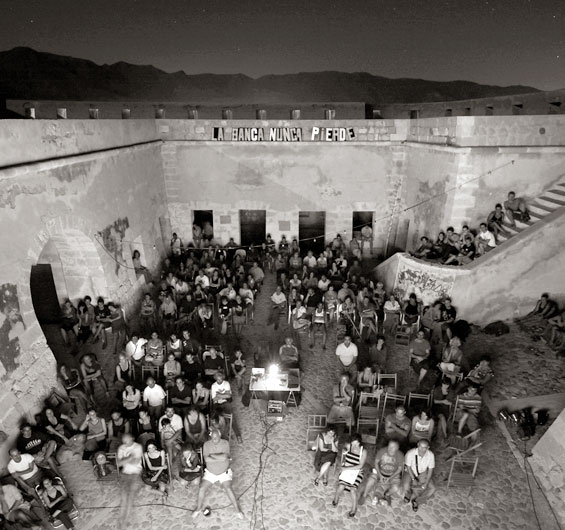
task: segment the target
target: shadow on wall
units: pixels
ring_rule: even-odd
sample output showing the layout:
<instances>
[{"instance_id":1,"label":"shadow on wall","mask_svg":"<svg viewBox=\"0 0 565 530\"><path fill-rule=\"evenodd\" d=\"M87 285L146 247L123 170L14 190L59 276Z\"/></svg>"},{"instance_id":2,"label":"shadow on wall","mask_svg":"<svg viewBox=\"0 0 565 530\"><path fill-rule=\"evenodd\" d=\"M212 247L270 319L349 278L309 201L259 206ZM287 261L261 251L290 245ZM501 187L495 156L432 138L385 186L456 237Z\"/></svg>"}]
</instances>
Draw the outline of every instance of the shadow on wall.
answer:
<instances>
[{"instance_id":1,"label":"shadow on wall","mask_svg":"<svg viewBox=\"0 0 565 530\"><path fill-rule=\"evenodd\" d=\"M0 380L4 380L7 377L19 366L20 344L19 338L25 329L25 325L21 315L16 285L7 283L0 286L0 375Z\"/></svg>"}]
</instances>

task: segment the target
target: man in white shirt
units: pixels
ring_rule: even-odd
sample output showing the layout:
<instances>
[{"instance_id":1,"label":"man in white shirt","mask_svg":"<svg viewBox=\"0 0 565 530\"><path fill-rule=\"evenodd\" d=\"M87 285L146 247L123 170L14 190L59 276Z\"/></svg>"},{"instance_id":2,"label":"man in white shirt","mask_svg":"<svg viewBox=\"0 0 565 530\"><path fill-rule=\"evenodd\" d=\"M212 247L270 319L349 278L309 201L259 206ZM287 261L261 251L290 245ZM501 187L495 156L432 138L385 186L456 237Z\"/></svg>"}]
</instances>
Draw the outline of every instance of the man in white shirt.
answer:
<instances>
[{"instance_id":1,"label":"man in white shirt","mask_svg":"<svg viewBox=\"0 0 565 530\"><path fill-rule=\"evenodd\" d=\"M417 447L410 450L406 453L405 460L405 469L402 486L404 497L404 501L412 504L413 511L417 511L420 504L430 499L435 491L435 487L432 481L432 477L435 466L435 459L434 455L429 448L429 441L423 439L418 442Z\"/></svg>"},{"instance_id":2,"label":"man in white shirt","mask_svg":"<svg viewBox=\"0 0 565 530\"><path fill-rule=\"evenodd\" d=\"M494 234L488 230L486 223L481 223L480 225L479 232L475 239L475 244L477 255L481 255L486 253L496 247L496 240Z\"/></svg>"},{"instance_id":3,"label":"man in white shirt","mask_svg":"<svg viewBox=\"0 0 565 530\"><path fill-rule=\"evenodd\" d=\"M166 449L170 459L172 459L174 455L174 448L180 448L180 442L182 442L183 424L183 420L180 415L176 414L173 406L167 406L165 410L165 414L159 419L158 428L161 440L161 446ZM163 423L164 418L165 419L169 420L169 428L165 430ZM170 436L170 431L174 431L174 435Z\"/></svg>"},{"instance_id":4,"label":"man in white shirt","mask_svg":"<svg viewBox=\"0 0 565 530\"><path fill-rule=\"evenodd\" d=\"M204 270L200 269L197 276L194 281L195 285L200 285L203 290L207 291L209 287L210 284L208 276L206 276Z\"/></svg>"},{"instance_id":5,"label":"man in white shirt","mask_svg":"<svg viewBox=\"0 0 565 530\"><path fill-rule=\"evenodd\" d=\"M312 251L309 250L303 260L303 265L305 265L311 270L315 269L317 265L317 261Z\"/></svg>"},{"instance_id":6,"label":"man in white shirt","mask_svg":"<svg viewBox=\"0 0 565 530\"><path fill-rule=\"evenodd\" d=\"M166 393L162 387L156 383L154 377L149 377L147 380L147 385L143 392L143 400L145 408L147 409L154 425L163 414L163 409L166 397Z\"/></svg>"},{"instance_id":7,"label":"man in white shirt","mask_svg":"<svg viewBox=\"0 0 565 530\"><path fill-rule=\"evenodd\" d=\"M346 335L343 342L337 346L336 351L340 366L340 371L343 373L348 373L350 377L350 381L357 381L357 376L358 372L356 363L358 355L358 348L351 340L351 336Z\"/></svg>"},{"instance_id":8,"label":"man in white shirt","mask_svg":"<svg viewBox=\"0 0 565 530\"><path fill-rule=\"evenodd\" d=\"M125 350L126 357L132 361L134 369L134 377L137 381L141 375L141 370L142 362L144 358L145 354L145 347L148 341L144 338L134 334L126 345Z\"/></svg>"},{"instance_id":9,"label":"man in white shirt","mask_svg":"<svg viewBox=\"0 0 565 530\"><path fill-rule=\"evenodd\" d=\"M27 492L33 494L34 492L33 487L41 482L43 475L42 473L36 464L33 456L27 453L22 453L16 448L12 448L9 452L10 460L8 463L7 468L9 472L19 485Z\"/></svg>"},{"instance_id":10,"label":"man in white shirt","mask_svg":"<svg viewBox=\"0 0 565 530\"><path fill-rule=\"evenodd\" d=\"M232 429L237 439L238 443L242 443L240 432L233 412L232 403L232 392L230 383L225 378L224 371L218 370L214 376L215 381L211 386L210 390L212 403L212 408L218 412L232 415Z\"/></svg>"},{"instance_id":11,"label":"man in white shirt","mask_svg":"<svg viewBox=\"0 0 565 530\"><path fill-rule=\"evenodd\" d=\"M122 437L122 445L119 446L117 452L117 462L120 469L120 494L121 498L120 519L120 528L125 528L127 524L129 513L133 504L142 485L140 478L142 471L143 448L140 444L135 442L132 434L124 434Z\"/></svg>"},{"instance_id":12,"label":"man in white shirt","mask_svg":"<svg viewBox=\"0 0 565 530\"><path fill-rule=\"evenodd\" d=\"M286 308L287 301L284 293L282 293L281 285L277 285L276 290L271 297L271 304L272 302L271 310L267 324L267 325L274 324L274 329L277 330L278 328L281 314Z\"/></svg>"}]
</instances>

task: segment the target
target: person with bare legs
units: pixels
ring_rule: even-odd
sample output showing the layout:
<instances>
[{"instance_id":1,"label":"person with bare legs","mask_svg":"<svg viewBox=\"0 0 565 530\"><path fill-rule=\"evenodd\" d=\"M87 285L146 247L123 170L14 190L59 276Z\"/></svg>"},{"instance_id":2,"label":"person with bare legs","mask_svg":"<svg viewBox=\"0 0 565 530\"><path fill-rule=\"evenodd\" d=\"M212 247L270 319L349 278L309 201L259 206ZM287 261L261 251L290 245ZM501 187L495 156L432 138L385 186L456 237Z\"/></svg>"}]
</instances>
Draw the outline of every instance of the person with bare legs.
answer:
<instances>
[{"instance_id":1,"label":"person with bare legs","mask_svg":"<svg viewBox=\"0 0 565 530\"><path fill-rule=\"evenodd\" d=\"M203 455L206 468L200 484L197 507L193 514L193 518L198 517L201 513L208 514L210 509L203 506L207 498L207 493L210 487L218 481L221 485L235 509L238 517L242 520L244 517L232 487L232 482L233 474L230 466L231 460L229 442L221 438L221 432L217 429L212 429L210 434L211 438L203 445Z\"/></svg>"}]
</instances>

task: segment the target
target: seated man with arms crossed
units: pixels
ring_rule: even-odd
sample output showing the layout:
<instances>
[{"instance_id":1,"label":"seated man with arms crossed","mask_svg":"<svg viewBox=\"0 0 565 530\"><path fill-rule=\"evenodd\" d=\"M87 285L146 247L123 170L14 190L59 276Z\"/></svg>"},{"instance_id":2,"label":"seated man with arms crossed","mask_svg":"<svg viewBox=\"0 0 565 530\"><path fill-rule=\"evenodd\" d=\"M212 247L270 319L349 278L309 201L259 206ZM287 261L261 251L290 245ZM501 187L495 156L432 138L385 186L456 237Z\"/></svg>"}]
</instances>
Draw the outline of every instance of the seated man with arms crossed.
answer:
<instances>
[{"instance_id":1,"label":"seated man with arms crossed","mask_svg":"<svg viewBox=\"0 0 565 530\"><path fill-rule=\"evenodd\" d=\"M203 455L206 466L199 490L197 507L192 516L196 519L203 511L206 516L209 512L209 508L204 508L204 503L207 497L207 493L210 487L218 481L226 493L230 501L236 510L237 516L243 520L243 514L240 508L234 492L232 488L232 476L230 450L229 442L221 438L221 432L217 429L212 429L210 433L211 438L203 445Z\"/></svg>"}]
</instances>

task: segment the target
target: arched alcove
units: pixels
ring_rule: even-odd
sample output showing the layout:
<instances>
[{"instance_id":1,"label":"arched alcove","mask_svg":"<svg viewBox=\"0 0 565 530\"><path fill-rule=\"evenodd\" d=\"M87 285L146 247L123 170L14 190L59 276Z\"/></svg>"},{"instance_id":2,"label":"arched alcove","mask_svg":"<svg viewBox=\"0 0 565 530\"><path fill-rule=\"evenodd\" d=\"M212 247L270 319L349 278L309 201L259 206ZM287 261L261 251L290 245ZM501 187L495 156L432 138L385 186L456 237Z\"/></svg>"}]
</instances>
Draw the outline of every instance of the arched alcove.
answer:
<instances>
[{"instance_id":1,"label":"arched alcove","mask_svg":"<svg viewBox=\"0 0 565 530\"><path fill-rule=\"evenodd\" d=\"M35 314L50 347L58 361L67 361L65 349L60 347L60 342L58 321L60 314L60 306L68 297L76 307L77 301L88 295L95 301L97 296L106 296L108 291L102 263L95 242L80 230L68 228L51 235L44 245L35 264L30 267L30 293Z\"/></svg>"}]
</instances>

